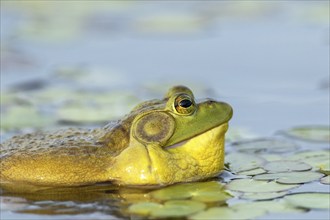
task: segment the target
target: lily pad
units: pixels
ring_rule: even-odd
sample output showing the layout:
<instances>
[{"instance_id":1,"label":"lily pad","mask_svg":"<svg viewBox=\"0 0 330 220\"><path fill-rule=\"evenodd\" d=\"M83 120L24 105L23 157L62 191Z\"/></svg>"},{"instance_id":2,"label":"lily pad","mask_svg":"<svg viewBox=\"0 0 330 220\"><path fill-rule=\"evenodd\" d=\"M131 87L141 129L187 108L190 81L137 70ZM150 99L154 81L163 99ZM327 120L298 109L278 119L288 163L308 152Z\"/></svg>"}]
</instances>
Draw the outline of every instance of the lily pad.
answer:
<instances>
[{"instance_id":1,"label":"lily pad","mask_svg":"<svg viewBox=\"0 0 330 220\"><path fill-rule=\"evenodd\" d=\"M237 173L240 175L254 176L255 175L266 173L267 171L261 168L257 168L255 169L241 172Z\"/></svg>"},{"instance_id":2,"label":"lily pad","mask_svg":"<svg viewBox=\"0 0 330 220\"><path fill-rule=\"evenodd\" d=\"M192 198L192 200L198 201L206 203L211 203L215 202L223 204L229 199L233 197L227 193L223 191L205 191L203 192L199 192L195 194Z\"/></svg>"},{"instance_id":3,"label":"lily pad","mask_svg":"<svg viewBox=\"0 0 330 220\"><path fill-rule=\"evenodd\" d=\"M161 208L157 208L150 212L150 216L154 218L165 218L182 217L186 216L202 211L206 208L205 204L200 202L187 200L175 200L173 201L169 201L165 202L163 206Z\"/></svg>"},{"instance_id":4,"label":"lily pad","mask_svg":"<svg viewBox=\"0 0 330 220\"><path fill-rule=\"evenodd\" d=\"M325 184L330 185L330 176L328 176L330 175L326 176L322 178L321 178L320 182L323 184Z\"/></svg>"},{"instance_id":5,"label":"lily pad","mask_svg":"<svg viewBox=\"0 0 330 220\"><path fill-rule=\"evenodd\" d=\"M148 202L142 202L134 204L130 206L129 205L128 212L132 214L145 215L149 215L152 210L158 209L162 207L162 205L158 203Z\"/></svg>"},{"instance_id":6,"label":"lily pad","mask_svg":"<svg viewBox=\"0 0 330 220\"><path fill-rule=\"evenodd\" d=\"M179 184L181 185L176 185L165 188L158 190L154 191L150 193L151 197L152 197L159 200L169 200L180 199L184 199L192 197L192 195L190 191L189 186L188 187L184 187L186 186Z\"/></svg>"},{"instance_id":7,"label":"lily pad","mask_svg":"<svg viewBox=\"0 0 330 220\"><path fill-rule=\"evenodd\" d=\"M326 161L325 163L321 164L320 164L317 166L321 169L318 171L327 175L330 175L330 161Z\"/></svg>"},{"instance_id":8,"label":"lily pad","mask_svg":"<svg viewBox=\"0 0 330 220\"><path fill-rule=\"evenodd\" d=\"M283 157L277 154L262 154L262 157L268 161L271 162L269 161L273 161L282 160L283 158Z\"/></svg>"},{"instance_id":9,"label":"lily pad","mask_svg":"<svg viewBox=\"0 0 330 220\"><path fill-rule=\"evenodd\" d=\"M152 198L163 201L169 200L193 198L196 197L195 200L207 200L207 198L204 198L210 193L214 193L214 199L217 197L222 200L224 191L224 186L218 182L214 181L211 181L207 182L201 182L191 183L179 184L153 191L150 194ZM211 198L208 199L212 200Z\"/></svg>"},{"instance_id":10,"label":"lily pad","mask_svg":"<svg viewBox=\"0 0 330 220\"><path fill-rule=\"evenodd\" d=\"M297 209L294 207L292 207L288 206L286 202L282 200L274 200L270 201L260 201L245 203L241 203L231 206L232 209L239 210L263 210L268 213L286 213L301 212L301 210Z\"/></svg>"},{"instance_id":11,"label":"lily pad","mask_svg":"<svg viewBox=\"0 0 330 220\"><path fill-rule=\"evenodd\" d=\"M301 161L310 165L313 167L317 170L321 170L323 173L330 172L330 163L329 165L330 151L328 150L321 150L319 151L309 151L301 152L287 158L287 159L292 160Z\"/></svg>"},{"instance_id":12,"label":"lily pad","mask_svg":"<svg viewBox=\"0 0 330 220\"><path fill-rule=\"evenodd\" d=\"M311 170L312 168L311 166L305 163L298 161L290 161L280 160L278 161L273 161L266 164L265 165L263 168L269 172L272 173L282 172L301 171Z\"/></svg>"},{"instance_id":13,"label":"lily pad","mask_svg":"<svg viewBox=\"0 0 330 220\"><path fill-rule=\"evenodd\" d=\"M142 19L138 20L136 24L139 31L145 32L158 33L187 33L191 34L192 33L201 31L206 20L197 16L189 14L176 14L174 13L162 14L156 13L158 14L146 16Z\"/></svg>"},{"instance_id":14,"label":"lily pad","mask_svg":"<svg viewBox=\"0 0 330 220\"><path fill-rule=\"evenodd\" d=\"M279 183L288 184L294 184L305 183L317 180L324 176L323 175L323 174L315 172L310 171L308 172L290 172L276 173L264 174L258 175L253 177L253 179L258 180L274 180Z\"/></svg>"},{"instance_id":15,"label":"lily pad","mask_svg":"<svg viewBox=\"0 0 330 220\"><path fill-rule=\"evenodd\" d=\"M200 212L190 217L189 218L189 219L194 220L208 219L209 220L230 219L253 219L262 216L266 214L266 211L261 209L254 209L256 210L250 209L239 209L235 210L227 207L214 207L202 212Z\"/></svg>"},{"instance_id":16,"label":"lily pad","mask_svg":"<svg viewBox=\"0 0 330 220\"><path fill-rule=\"evenodd\" d=\"M330 140L330 127L326 126L302 126L300 127L295 127L285 131L282 131L282 133L290 137L299 139L307 141L326 142L329 142Z\"/></svg>"},{"instance_id":17,"label":"lily pad","mask_svg":"<svg viewBox=\"0 0 330 220\"><path fill-rule=\"evenodd\" d=\"M240 197L241 199L256 200L268 200L282 197L286 195L288 193L285 191L281 192L277 192L263 193L243 193L241 197Z\"/></svg>"},{"instance_id":18,"label":"lily pad","mask_svg":"<svg viewBox=\"0 0 330 220\"><path fill-rule=\"evenodd\" d=\"M67 106L60 108L58 113L59 117L59 121L65 122L80 123L89 123L102 122L106 122L112 119L115 119L119 117L116 112L109 111L109 107L107 107L103 106L98 108L85 106Z\"/></svg>"},{"instance_id":19,"label":"lily pad","mask_svg":"<svg viewBox=\"0 0 330 220\"><path fill-rule=\"evenodd\" d=\"M5 113L1 112L1 130L10 130L26 128L39 128L52 124L55 120L50 116L41 114L36 108L32 107L25 107L18 106L8 109Z\"/></svg>"},{"instance_id":20,"label":"lily pad","mask_svg":"<svg viewBox=\"0 0 330 220\"><path fill-rule=\"evenodd\" d=\"M266 161L266 160L260 157L253 155L241 153L232 153L228 155L225 157L226 163L229 163L229 168L231 172L236 173L251 170L261 167Z\"/></svg>"},{"instance_id":21,"label":"lily pad","mask_svg":"<svg viewBox=\"0 0 330 220\"><path fill-rule=\"evenodd\" d=\"M300 185L286 185L277 183L274 181L269 182L250 179L237 179L232 181L228 184L226 186L227 189L230 190L244 192L267 193L265 192L277 192L289 190L299 186Z\"/></svg>"},{"instance_id":22,"label":"lily pad","mask_svg":"<svg viewBox=\"0 0 330 220\"><path fill-rule=\"evenodd\" d=\"M297 194L293 194L285 196L284 199L290 204L294 206L299 207L310 209L330 209L330 194L328 193L299 193Z\"/></svg>"},{"instance_id":23,"label":"lily pad","mask_svg":"<svg viewBox=\"0 0 330 220\"><path fill-rule=\"evenodd\" d=\"M236 142L231 145L236 148L238 151L248 153L285 153L287 152L296 150L298 147L296 144L290 141L286 140L271 138L267 138L269 139L257 139L246 141Z\"/></svg>"},{"instance_id":24,"label":"lily pad","mask_svg":"<svg viewBox=\"0 0 330 220\"><path fill-rule=\"evenodd\" d=\"M228 130L226 134L226 142L228 142L233 143L231 142L236 142L248 139L256 138L257 136L257 135L248 130L244 128L238 127L230 127L232 128Z\"/></svg>"}]
</instances>

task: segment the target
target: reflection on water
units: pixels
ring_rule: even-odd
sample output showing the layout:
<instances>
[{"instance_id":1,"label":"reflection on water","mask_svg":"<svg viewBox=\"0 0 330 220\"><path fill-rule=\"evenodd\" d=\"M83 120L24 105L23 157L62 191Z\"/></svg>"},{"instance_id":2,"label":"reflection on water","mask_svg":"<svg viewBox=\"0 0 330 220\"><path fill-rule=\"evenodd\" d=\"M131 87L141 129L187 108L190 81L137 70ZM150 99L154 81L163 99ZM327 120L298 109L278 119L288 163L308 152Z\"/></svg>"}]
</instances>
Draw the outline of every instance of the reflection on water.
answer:
<instances>
[{"instance_id":1,"label":"reflection on water","mask_svg":"<svg viewBox=\"0 0 330 220\"><path fill-rule=\"evenodd\" d=\"M85 213L95 213L100 212L107 215L111 215L123 217L128 217L136 213L141 214L143 210L128 211L128 207L133 204L149 202L160 203L172 200L191 200L203 202L207 202L213 206L221 204L225 206L225 201L231 197L228 193L224 192L223 184L215 181L208 181L210 182L191 183L175 185L171 187L160 189L148 189L126 188L110 185L98 185L82 187L68 188L44 189L33 188L34 192L27 193L3 192L2 201L2 211L6 211L10 210L19 213L45 215L73 215Z\"/></svg>"}]
</instances>

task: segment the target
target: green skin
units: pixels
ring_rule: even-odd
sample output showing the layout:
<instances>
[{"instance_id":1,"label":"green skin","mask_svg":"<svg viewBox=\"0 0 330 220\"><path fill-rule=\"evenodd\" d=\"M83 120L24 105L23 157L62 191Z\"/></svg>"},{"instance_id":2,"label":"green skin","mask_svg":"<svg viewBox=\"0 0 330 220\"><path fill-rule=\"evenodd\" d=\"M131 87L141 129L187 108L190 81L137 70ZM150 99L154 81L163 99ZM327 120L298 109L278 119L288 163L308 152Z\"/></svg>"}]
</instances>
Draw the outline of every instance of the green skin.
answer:
<instances>
[{"instance_id":1,"label":"green skin","mask_svg":"<svg viewBox=\"0 0 330 220\"><path fill-rule=\"evenodd\" d=\"M226 103L209 100L196 104L191 90L183 86L177 86L170 89L163 100L153 100L142 103L133 109L130 113L117 123L93 130L79 129L72 129L62 130L52 133L36 133L13 137L1 145L0 178L2 186L12 186L18 184L55 187L60 186L78 186L110 181L114 184L136 186L144 186L167 185L179 182L194 181L211 177L217 175L223 169L224 155L224 135L228 127L228 122L232 116L232 108Z\"/></svg>"}]
</instances>

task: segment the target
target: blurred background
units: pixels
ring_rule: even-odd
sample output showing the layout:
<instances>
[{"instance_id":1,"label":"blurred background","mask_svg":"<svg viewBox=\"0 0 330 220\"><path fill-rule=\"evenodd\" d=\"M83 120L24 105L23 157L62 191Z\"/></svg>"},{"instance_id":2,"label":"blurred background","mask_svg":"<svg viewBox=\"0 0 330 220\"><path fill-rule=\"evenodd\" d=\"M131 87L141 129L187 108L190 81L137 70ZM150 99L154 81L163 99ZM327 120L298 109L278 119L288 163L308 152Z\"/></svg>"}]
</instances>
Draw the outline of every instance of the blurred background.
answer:
<instances>
[{"instance_id":1,"label":"blurred background","mask_svg":"<svg viewBox=\"0 0 330 220\"><path fill-rule=\"evenodd\" d=\"M119 118L130 111L132 107L143 100L153 98L161 98L170 86L184 84L194 91L197 98L209 97L225 101L231 104L234 110L230 133L233 137L268 136L279 130L299 125L329 125L329 1L31 1L1 0L1 135L2 141L14 134L42 129L50 130L75 125L90 127L104 125L107 121Z\"/></svg>"}]
</instances>

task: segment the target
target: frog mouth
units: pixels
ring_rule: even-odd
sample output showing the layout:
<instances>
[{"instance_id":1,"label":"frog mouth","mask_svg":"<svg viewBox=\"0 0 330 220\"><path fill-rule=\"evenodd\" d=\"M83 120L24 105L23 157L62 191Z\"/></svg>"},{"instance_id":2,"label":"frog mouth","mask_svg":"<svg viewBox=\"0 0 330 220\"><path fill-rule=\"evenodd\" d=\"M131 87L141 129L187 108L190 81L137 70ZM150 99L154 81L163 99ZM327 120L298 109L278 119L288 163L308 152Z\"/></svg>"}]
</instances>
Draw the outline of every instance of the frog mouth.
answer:
<instances>
[{"instance_id":1,"label":"frog mouth","mask_svg":"<svg viewBox=\"0 0 330 220\"><path fill-rule=\"evenodd\" d=\"M178 148L185 146L189 146L190 145L189 142L194 141L192 140L197 141L202 145L204 145L203 143L207 144L209 142L217 138L223 138L224 135L228 129L228 123L225 123L218 126L212 128L200 134L172 145L164 147L163 149L168 150L170 150Z\"/></svg>"},{"instance_id":2,"label":"frog mouth","mask_svg":"<svg viewBox=\"0 0 330 220\"><path fill-rule=\"evenodd\" d=\"M182 146L186 144L189 140L193 138L192 136L192 138L182 141L173 145L167 146L163 148L167 150L177 148Z\"/></svg>"}]
</instances>

